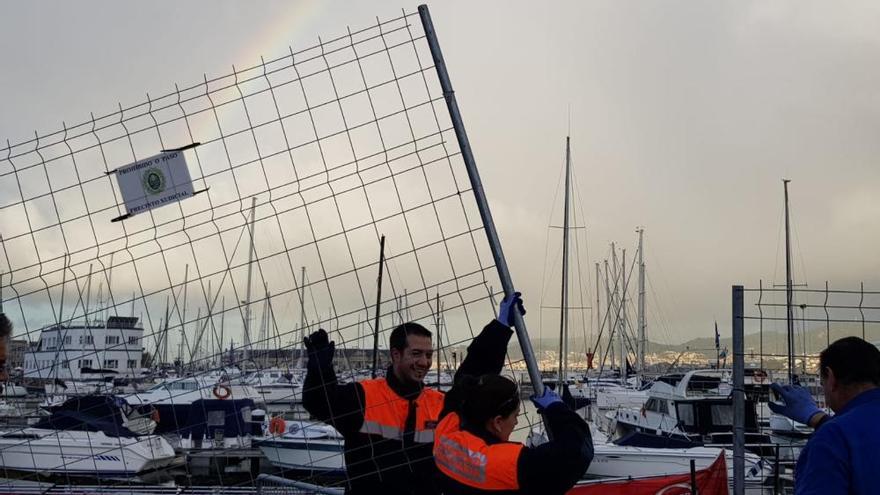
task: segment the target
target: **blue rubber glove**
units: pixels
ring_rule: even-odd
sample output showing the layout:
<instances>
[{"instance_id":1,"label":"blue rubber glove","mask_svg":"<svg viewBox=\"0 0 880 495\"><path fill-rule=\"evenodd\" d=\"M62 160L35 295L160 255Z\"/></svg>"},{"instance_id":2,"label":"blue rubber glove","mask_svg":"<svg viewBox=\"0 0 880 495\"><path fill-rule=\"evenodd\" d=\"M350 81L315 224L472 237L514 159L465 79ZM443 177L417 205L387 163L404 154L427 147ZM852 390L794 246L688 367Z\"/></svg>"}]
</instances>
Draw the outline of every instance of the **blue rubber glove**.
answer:
<instances>
[{"instance_id":1,"label":"blue rubber glove","mask_svg":"<svg viewBox=\"0 0 880 495\"><path fill-rule=\"evenodd\" d=\"M563 402L559 395L548 387L545 387L542 396L537 396L533 395L530 398L533 403L536 407L539 413L553 404Z\"/></svg>"},{"instance_id":2,"label":"blue rubber glove","mask_svg":"<svg viewBox=\"0 0 880 495\"><path fill-rule=\"evenodd\" d=\"M510 327L513 325L513 309L515 306L521 315L525 315L526 314L520 292L514 292L513 296L505 296L501 302L499 308L497 320L505 326Z\"/></svg>"},{"instance_id":3,"label":"blue rubber glove","mask_svg":"<svg viewBox=\"0 0 880 495\"><path fill-rule=\"evenodd\" d=\"M327 331L320 329L304 339L304 344L308 354L308 366L314 366L323 369L331 367L335 351L335 343L329 340Z\"/></svg>"},{"instance_id":4,"label":"blue rubber glove","mask_svg":"<svg viewBox=\"0 0 880 495\"><path fill-rule=\"evenodd\" d=\"M769 387L785 402L782 405L772 401L768 403L769 408L775 413L785 416L793 420L803 424L808 425L811 418L815 415L823 412L818 408L808 390L800 386L786 385L783 386L773 382Z\"/></svg>"}]
</instances>

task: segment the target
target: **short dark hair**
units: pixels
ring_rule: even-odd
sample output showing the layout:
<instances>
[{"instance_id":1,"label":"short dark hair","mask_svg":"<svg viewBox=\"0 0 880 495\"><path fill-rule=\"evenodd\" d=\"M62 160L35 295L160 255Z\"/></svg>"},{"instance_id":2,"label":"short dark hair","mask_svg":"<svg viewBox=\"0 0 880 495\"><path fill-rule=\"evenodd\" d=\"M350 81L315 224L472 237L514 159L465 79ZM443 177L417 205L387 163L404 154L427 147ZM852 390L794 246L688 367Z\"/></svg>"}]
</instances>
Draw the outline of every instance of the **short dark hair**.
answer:
<instances>
[{"instance_id":1,"label":"short dark hair","mask_svg":"<svg viewBox=\"0 0 880 495\"><path fill-rule=\"evenodd\" d=\"M471 377L466 377L461 383L464 393L464 398L461 408L462 417L469 424L476 426L481 426L488 420L498 416L506 417L516 411L520 401L517 384L509 378L500 375L486 374L476 380Z\"/></svg>"},{"instance_id":2,"label":"short dark hair","mask_svg":"<svg viewBox=\"0 0 880 495\"><path fill-rule=\"evenodd\" d=\"M433 333L418 323L410 322L400 325L392 330L389 340L389 345L390 349L395 349L401 352L405 350L407 346L407 337L411 335L417 335L431 338Z\"/></svg>"},{"instance_id":3,"label":"short dark hair","mask_svg":"<svg viewBox=\"0 0 880 495\"><path fill-rule=\"evenodd\" d=\"M852 336L837 340L820 353L820 372L823 377L827 376L826 368L833 370L836 380L844 385L860 384L869 383L880 386L880 349L860 338Z\"/></svg>"}]
</instances>

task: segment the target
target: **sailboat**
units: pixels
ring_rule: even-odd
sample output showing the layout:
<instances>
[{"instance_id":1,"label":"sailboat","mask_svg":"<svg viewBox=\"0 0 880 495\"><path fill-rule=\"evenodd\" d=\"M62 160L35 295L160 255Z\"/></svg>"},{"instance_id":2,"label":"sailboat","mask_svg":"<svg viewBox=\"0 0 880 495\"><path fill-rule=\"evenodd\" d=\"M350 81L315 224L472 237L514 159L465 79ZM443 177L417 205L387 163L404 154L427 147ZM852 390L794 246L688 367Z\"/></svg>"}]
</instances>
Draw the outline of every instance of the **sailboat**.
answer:
<instances>
[{"instance_id":1,"label":"sailboat","mask_svg":"<svg viewBox=\"0 0 880 495\"><path fill-rule=\"evenodd\" d=\"M698 468L710 465L724 449L689 445L684 448L657 448L645 446L633 446L617 445L590 423L594 439L594 459L584 476L586 478L632 476L655 476L688 473L692 459ZM568 250L570 166L570 137L566 137L566 153L562 263L563 267L562 278L559 360L557 383L560 391L565 384L567 369L568 303ZM645 403L647 396L645 392L630 389L626 372L628 361L622 336L624 328L616 328L621 339L619 353L621 370L618 382L604 380L593 382L593 391L606 395L619 395L638 406ZM644 354L646 345L644 307L644 265L642 257L643 239L643 230L639 228L639 259L638 344L637 355L639 371L643 371L645 366ZM770 473L769 467L756 455L749 453L747 457L747 479L760 484ZM529 433L526 444L530 446L536 446L548 441L542 424L536 425ZM616 314L621 314L626 298L613 297L608 289L609 309L613 306L612 301L616 302ZM625 260L622 278L626 280ZM615 251L614 266L616 272L617 262ZM626 294L625 282L622 290Z\"/></svg>"},{"instance_id":2,"label":"sailboat","mask_svg":"<svg viewBox=\"0 0 880 495\"><path fill-rule=\"evenodd\" d=\"M787 380L789 384L799 384L799 378L795 372L795 352L794 347L795 343L793 313L793 299L792 256L791 258L789 199L788 187L789 179L783 179L784 191L786 275L786 324L787 330L786 334L787 348ZM773 434L788 438L803 439L812 434L814 429L780 414L771 413L769 417L769 427Z\"/></svg>"}]
</instances>

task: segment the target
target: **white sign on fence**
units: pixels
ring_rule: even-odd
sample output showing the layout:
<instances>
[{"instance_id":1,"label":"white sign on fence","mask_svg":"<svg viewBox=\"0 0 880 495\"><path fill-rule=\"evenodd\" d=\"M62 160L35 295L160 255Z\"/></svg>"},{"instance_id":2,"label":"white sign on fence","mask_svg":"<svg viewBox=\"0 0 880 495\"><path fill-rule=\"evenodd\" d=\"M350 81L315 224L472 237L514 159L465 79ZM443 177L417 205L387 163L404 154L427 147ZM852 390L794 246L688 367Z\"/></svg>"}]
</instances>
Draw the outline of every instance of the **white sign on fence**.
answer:
<instances>
[{"instance_id":1,"label":"white sign on fence","mask_svg":"<svg viewBox=\"0 0 880 495\"><path fill-rule=\"evenodd\" d=\"M193 189L191 177L182 151L173 151L162 153L116 169L117 182L129 216L145 212L151 209L185 199L193 195Z\"/></svg>"}]
</instances>

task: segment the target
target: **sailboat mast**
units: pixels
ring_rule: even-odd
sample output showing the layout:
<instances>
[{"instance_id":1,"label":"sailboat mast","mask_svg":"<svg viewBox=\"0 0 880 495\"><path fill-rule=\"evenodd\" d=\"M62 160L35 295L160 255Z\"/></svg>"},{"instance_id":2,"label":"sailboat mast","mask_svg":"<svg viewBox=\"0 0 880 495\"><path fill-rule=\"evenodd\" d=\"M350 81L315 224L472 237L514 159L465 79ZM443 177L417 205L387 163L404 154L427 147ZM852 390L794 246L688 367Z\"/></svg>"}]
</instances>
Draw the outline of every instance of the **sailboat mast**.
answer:
<instances>
[{"instance_id":1,"label":"sailboat mast","mask_svg":"<svg viewBox=\"0 0 880 495\"><path fill-rule=\"evenodd\" d=\"M596 327L595 331L597 336L601 335L602 327L601 311L600 300L600 266L597 261L595 264L596 278L596 306L595 304L596 312ZM597 339L596 346L592 349L599 349L598 336ZM595 350L594 353L595 358Z\"/></svg>"},{"instance_id":2,"label":"sailboat mast","mask_svg":"<svg viewBox=\"0 0 880 495\"><path fill-rule=\"evenodd\" d=\"M437 367L437 389L440 390L441 363L440 361L441 351L441 326L440 328L441 313L439 291L435 295L435 304L436 312L435 325L437 341L436 355Z\"/></svg>"},{"instance_id":3,"label":"sailboat mast","mask_svg":"<svg viewBox=\"0 0 880 495\"><path fill-rule=\"evenodd\" d=\"M607 258L604 261L604 274L607 309L606 308L607 318L609 322L608 343L608 354L610 354L610 367L613 369L615 362L613 347L612 345L616 321L612 324L611 316L613 312L613 301L610 290L609 281L609 264Z\"/></svg>"},{"instance_id":4,"label":"sailboat mast","mask_svg":"<svg viewBox=\"0 0 880 495\"><path fill-rule=\"evenodd\" d=\"M374 322L371 377L375 379L377 375L378 363L379 331L380 320L382 283L385 260L385 237L383 234L380 239L380 254L378 266L377 295Z\"/></svg>"},{"instance_id":5,"label":"sailboat mast","mask_svg":"<svg viewBox=\"0 0 880 495\"><path fill-rule=\"evenodd\" d=\"M643 258L643 235L644 229L640 227L637 230L639 235L638 254L639 277L638 284L638 320L639 332L638 355L638 365L640 374L645 372L645 358L647 341L646 332L645 292L645 266Z\"/></svg>"},{"instance_id":6,"label":"sailboat mast","mask_svg":"<svg viewBox=\"0 0 880 495\"><path fill-rule=\"evenodd\" d=\"M791 180L783 179L784 191L785 231L786 261L786 316L787 328L788 378L791 385L794 381L794 336L793 313L793 286L791 270L790 222L789 209L788 184Z\"/></svg>"},{"instance_id":7,"label":"sailboat mast","mask_svg":"<svg viewBox=\"0 0 880 495\"><path fill-rule=\"evenodd\" d=\"M565 382L565 376L567 372L567 364L568 312L568 261L569 229L570 165L570 137L566 137L564 208L563 229L562 273L560 313L560 332L558 385L557 392L562 393L562 387Z\"/></svg>"},{"instance_id":8,"label":"sailboat mast","mask_svg":"<svg viewBox=\"0 0 880 495\"><path fill-rule=\"evenodd\" d=\"M245 305L244 339L245 355L245 359L249 359L251 343L250 333L251 307L252 274L253 270L252 268L254 251L254 232L255 210L256 197L252 197L252 202L250 211L249 232L248 266Z\"/></svg>"},{"instance_id":9,"label":"sailboat mast","mask_svg":"<svg viewBox=\"0 0 880 495\"><path fill-rule=\"evenodd\" d=\"M618 311L620 326L620 330L618 335L619 343L620 367L620 377L622 385L626 385L626 381L628 372L628 355L625 344L626 334L626 323L627 319L626 312L626 298L628 287L627 281L626 260L626 249L622 249L621 272L622 283L620 305Z\"/></svg>"}]
</instances>

